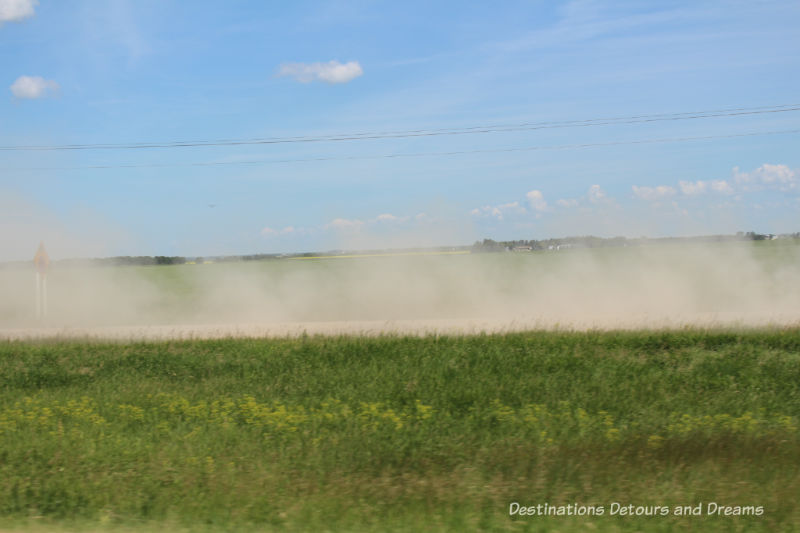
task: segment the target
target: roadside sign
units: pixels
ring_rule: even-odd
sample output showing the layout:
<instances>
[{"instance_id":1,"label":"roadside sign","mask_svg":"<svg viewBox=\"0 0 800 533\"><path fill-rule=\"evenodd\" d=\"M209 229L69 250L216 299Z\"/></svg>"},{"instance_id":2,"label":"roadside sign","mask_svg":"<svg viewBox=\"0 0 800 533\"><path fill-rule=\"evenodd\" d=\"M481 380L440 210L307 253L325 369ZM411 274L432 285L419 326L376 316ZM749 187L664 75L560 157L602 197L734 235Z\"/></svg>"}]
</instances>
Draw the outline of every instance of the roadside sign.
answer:
<instances>
[{"instance_id":1,"label":"roadside sign","mask_svg":"<svg viewBox=\"0 0 800 533\"><path fill-rule=\"evenodd\" d=\"M50 261L49 257L45 249L43 242L41 242L33 259L36 271L36 299L35 306L37 319L43 319L47 314L47 283L46 274L49 267Z\"/></svg>"},{"instance_id":2,"label":"roadside sign","mask_svg":"<svg viewBox=\"0 0 800 533\"><path fill-rule=\"evenodd\" d=\"M40 242L39 246L33 260L36 268L37 272L41 274L45 274L49 268L50 260L48 255L45 249L43 242Z\"/></svg>"}]
</instances>

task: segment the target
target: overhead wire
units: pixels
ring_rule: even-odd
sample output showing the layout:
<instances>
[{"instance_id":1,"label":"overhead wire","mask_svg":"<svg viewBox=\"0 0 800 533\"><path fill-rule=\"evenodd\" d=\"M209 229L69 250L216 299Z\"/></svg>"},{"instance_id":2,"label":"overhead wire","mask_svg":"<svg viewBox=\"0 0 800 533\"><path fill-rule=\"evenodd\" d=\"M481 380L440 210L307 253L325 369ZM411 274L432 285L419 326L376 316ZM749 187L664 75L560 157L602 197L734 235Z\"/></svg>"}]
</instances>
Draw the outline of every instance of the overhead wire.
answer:
<instances>
[{"instance_id":1,"label":"overhead wire","mask_svg":"<svg viewBox=\"0 0 800 533\"><path fill-rule=\"evenodd\" d=\"M800 104L784 104L770 106L642 115L562 121L536 122L527 122L434 129L426 129L333 134L329 135L240 139L227 139L159 142L74 144L58 145L10 145L0 146L0 151L60 151L83 150L128 150L231 146L334 142L460 135L498 133L563 128L587 127L649 123L654 122L687 120L781 113L800 111Z\"/></svg>"},{"instance_id":2,"label":"overhead wire","mask_svg":"<svg viewBox=\"0 0 800 533\"><path fill-rule=\"evenodd\" d=\"M198 167L215 166L246 165L262 165L287 163L364 160L465 155L474 154L501 153L535 151L580 149L616 146L698 141L774 135L800 134L800 129L781 130L737 133L732 134L644 139L556 145L543 145L490 149L480 149L428 152L385 154L366 156L342 156L254 160L155 164L131 164L93 165L66 167L36 167L2 168L6 171L15 170L82 170L105 169L138 168Z\"/></svg>"}]
</instances>

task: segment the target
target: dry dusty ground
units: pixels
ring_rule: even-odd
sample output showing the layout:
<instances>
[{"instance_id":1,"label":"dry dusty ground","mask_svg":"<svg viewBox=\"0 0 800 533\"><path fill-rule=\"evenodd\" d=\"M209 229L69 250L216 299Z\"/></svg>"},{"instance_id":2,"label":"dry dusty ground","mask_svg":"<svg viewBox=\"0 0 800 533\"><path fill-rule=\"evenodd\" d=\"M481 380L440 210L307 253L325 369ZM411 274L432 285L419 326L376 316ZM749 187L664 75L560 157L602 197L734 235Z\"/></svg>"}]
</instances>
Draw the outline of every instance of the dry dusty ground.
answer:
<instances>
[{"instance_id":1,"label":"dry dusty ground","mask_svg":"<svg viewBox=\"0 0 800 533\"><path fill-rule=\"evenodd\" d=\"M559 253L513 254L466 254L449 256L367 257L327 260L255 262L159 267L63 267L48 274L46 292L30 269L0 271L0 340L58 338L134 340L242 337L289 337L301 335L467 334L549 329L578 330L701 328L800 327L800 244L775 242L759 246L746 242L718 244L573 250ZM47 319L37 321L36 302L47 302Z\"/></svg>"},{"instance_id":2,"label":"dry dusty ground","mask_svg":"<svg viewBox=\"0 0 800 533\"><path fill-rule=\"evenodd\" d=\"M793 328L800 327L800 311L796 314L771 314L711 313L682 316L618 315L555 317L537 317L470 319L341 321L250 323L234 324L186 324L86 327L62 327L50 326L0 329L0 341L57 339L134 341L141 340L243 338L272 338L295 337L303 335L420 335L461 335L541 330L585 331L590 330L710 328L747 328L762 327Z\"/></svg>"}]
</instances>

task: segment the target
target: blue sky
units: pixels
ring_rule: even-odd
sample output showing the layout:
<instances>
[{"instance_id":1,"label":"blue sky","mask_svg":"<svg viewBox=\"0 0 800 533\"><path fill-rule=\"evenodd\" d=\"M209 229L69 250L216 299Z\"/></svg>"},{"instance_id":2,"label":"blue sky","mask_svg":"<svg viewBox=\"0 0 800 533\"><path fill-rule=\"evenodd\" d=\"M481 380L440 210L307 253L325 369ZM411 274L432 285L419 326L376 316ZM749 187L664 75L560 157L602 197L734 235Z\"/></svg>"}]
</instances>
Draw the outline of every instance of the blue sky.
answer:
<instances>
[{"instance_id":1,"label":"blue sky","mask_svg":"<svg viewBox=\"0 0 800 533\"><path fill-rule=\"evenodd\" d=\"M573 235L680 235L743 231L800 232L800 111L792 111L800 102L800 4L794 1L660 2L274 2L0 0L0 61L4 96L0 101L0 260L29 258L43 238L54 257L126 255L200 255L463 244L480 239L526 239ZM305 137L346 136L355 132L456 130L460 134L376 139L138 149L18 150L5 148ZM769 112L679 120L621 121L615 124L469 133L466 128L658 115L742 108Z\"/></svg>"}]
</instances>

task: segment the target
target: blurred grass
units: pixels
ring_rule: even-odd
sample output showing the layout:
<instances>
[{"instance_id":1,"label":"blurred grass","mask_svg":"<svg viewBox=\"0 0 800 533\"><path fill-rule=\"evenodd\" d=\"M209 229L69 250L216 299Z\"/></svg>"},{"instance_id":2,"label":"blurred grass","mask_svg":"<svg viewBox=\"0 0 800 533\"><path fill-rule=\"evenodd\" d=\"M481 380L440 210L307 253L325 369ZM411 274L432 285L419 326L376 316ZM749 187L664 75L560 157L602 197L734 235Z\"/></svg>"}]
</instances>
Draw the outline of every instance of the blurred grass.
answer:
<instances>
[{"instance_id":1,"label":"blurred grass","mask_svg":"<svg viewBox=\"0 0 800 533\"><path fill-rule=\"evenodd\" d=\"M543 332L455 337L310 337L280 340L238 339L122 344L74 342L5 343L0 346L0 527L25 530L104 530L116 528L227 531L266 530L289 531L547 531L551 530L648 531L792 531L800 528L800 513L795 504L800 484L800 330L601 332ZM513 500L523 504L648 505L763 505L762 517L508 517L508 506Z\"/></svg>"}]
</instances>

